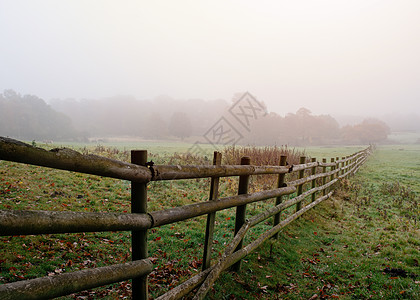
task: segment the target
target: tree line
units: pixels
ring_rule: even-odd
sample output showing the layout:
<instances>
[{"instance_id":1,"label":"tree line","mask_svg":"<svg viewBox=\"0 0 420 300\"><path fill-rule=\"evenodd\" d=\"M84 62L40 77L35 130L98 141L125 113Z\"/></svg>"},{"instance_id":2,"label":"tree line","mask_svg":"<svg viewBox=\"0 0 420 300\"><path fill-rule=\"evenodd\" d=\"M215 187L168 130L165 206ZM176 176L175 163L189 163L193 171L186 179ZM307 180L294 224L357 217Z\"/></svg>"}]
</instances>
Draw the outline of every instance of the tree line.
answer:
<instances>
[{"instance_id":1,"label":"tree line","mask_svg":"<svg viewBox=\"0 0 420 300\"><path fill-rule=\"evenodd\" d=\"M0 96L0 135L13 137L25 140L65 140L86 141L90 139L123 136L140 137L146 139L178 139L182 140L203 135L229 108L233 104L221 99L209 101L198 99L181 100L162 95L152 100L138 100L130 96L117 96L104 99L86 99L82 100L68 99L54 99L48 104L42 99L32 95L22 95L12 90L5 90ZM375 119L367 119L358 124L340 127L337 121L330 115L313 115L307 108L301 108L295 113L288 113L284 117L272 112L254 121L250 132L245 134L240 142L245 144L266 145L282 145L286 144L296 146L338 144L358 144L379 143L385 141L390 131L389 127L382 121Z\"/></svg>"},{"instance_id":2,"label":"tree line","mask_svg":"<svg viewBox=\"0 0 420 300\"><path fill-rule=\"evenodd\" d=\"M268 144L275 144L280 145L285 144L297 146L318 145L343 144L359 144L380 143L385 141L390 133L390 129L385 122L372 118L365 119L359 124L340 127L339 123L330 115L313 115L309 109L301 108L295 113L289 113L284 117L275 113L271 113L255 122L251 131L245 138L245 143Z\"/></svg>"},{"instance_id":3,"label":"tree line","mask_svg":"<svg viewBox=\"0 0 420 300\"><path fill-rule=\"evenodd\" d=\"M69 99L53 99L50 103L55 110L65 113L71 117L75 128L88 131L91 137L133 136L148 139L183 139L193 136L199 136L209 128L217 117L221 116L228 107L228 103L224 100L205 101L201 99L178 100L164 95L151 100L139 100L130 96L116 96L103 99L85 99L81 100Z\"/></svg>"},{"instance_id":4,"label":"tree line","mask_svg":"<svg viewBox=\"0 0 420 300\"><path fill-rule=\"evenodd\" d=\"M5 90L0 96L0 136L8 136L24 140L42 140L46 141L55 140L86 140L87 136L87 132L78 131L73 127L71 118L65 114L56 111L46 104L44 100L32 95L25 95L23 96L12 90Z\"/></svg>"}]
</instances>

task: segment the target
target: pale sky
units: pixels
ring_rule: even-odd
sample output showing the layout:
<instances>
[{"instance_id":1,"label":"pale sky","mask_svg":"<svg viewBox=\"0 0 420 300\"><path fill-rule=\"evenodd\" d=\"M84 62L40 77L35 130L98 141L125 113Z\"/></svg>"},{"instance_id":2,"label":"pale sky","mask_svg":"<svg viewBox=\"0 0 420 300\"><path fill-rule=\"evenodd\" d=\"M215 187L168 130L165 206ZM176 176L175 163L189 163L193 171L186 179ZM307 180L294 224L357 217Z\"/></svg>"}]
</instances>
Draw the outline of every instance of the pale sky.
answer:
<instances>
[{"instance_id":1,"label":"pale sky","mask_svg":"<svg viewBox=\"0 0 420 300\"><path fill-rule=\"evenodd\" d=\"M132 95L139 99L150 99L160 95L167 95L179 99L198 98L209 100L220 98L230 100L236 92L248 91L266 104L269 110L283 115L304 106L316 113L376 115L390 113L420 113L420 0L321 0L195 1L61 0L0 0L0 90L13 89L19 93L36 95L47 101L53 98L100 98L118 95Z\"/></svg>"}]
</instances>

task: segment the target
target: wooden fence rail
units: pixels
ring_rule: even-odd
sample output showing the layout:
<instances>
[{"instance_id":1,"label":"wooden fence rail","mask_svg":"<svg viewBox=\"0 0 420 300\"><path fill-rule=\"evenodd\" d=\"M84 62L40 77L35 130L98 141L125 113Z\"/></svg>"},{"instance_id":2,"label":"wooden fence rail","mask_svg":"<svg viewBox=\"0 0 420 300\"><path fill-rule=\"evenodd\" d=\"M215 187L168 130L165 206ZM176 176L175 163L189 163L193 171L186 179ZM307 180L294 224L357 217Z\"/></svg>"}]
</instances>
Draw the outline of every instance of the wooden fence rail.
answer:
<instances>
[{"instance_id":1,"label":"wooden fence rail","mask_svg":"<svg viewBox=\"0 0 420 300\"><path fill-rule=\"evenodd\" d=\"M239 272L241 259L254 250L269 238L276 237L280 230L307 211L331 196L333 192L333 185L339 180L355 173L366 160L373 147L369 147L350 156L334 159L328 164L324 158L321 163L313 159L310 163L302 156L299 165L286 166L286 156L279 157L279 166L253 166L248 157L243 158L241 165L221 165L221 154L216 152L213 165L179 166L155 165L147 164L147 151L132 151L132 162L128 163L94 155L85 155L69 149L53 149L48 151L8 138L0 137L0 160L5 160L132 181L132 213L39 211L27 210L0 210L0 236L39 234L114 231L132 231L132 262L85 270L0 285L0 299L35 299L56 297L133 278L133 299L148 299L147 276L153 269L147 250L147 229L177 222L203 215L208 215L203 260L203 271L158 298L159 299L179 299L191 292L194 288L199 288L194 299L203 299L221 272L232 266ZM203 178L212 178L211 183L210 201L203 202L152 212L147 212L147 183L152 181ZM216 212L237 206L235 233L233 240L226 246L225 251L219 260L211 264L210 258L214 227L214 217ZM278 174L277 188L248 194L248 184L250 175ZM218 199L219 177L240 176L238 195ZM274 218L273 227L245 246L241 245L245 236L249 229L270 217ZM275 205L246 220L246 204L267 200L276 199ZM280 220L280 212L295 205L296 211L284 220ZM298 179L286 183L285 174L299 172ZM283 201L282 196L295 194L294 198ZM304 200L310 197L310 203L305 205Z\"/></svg>"}]
</instances>

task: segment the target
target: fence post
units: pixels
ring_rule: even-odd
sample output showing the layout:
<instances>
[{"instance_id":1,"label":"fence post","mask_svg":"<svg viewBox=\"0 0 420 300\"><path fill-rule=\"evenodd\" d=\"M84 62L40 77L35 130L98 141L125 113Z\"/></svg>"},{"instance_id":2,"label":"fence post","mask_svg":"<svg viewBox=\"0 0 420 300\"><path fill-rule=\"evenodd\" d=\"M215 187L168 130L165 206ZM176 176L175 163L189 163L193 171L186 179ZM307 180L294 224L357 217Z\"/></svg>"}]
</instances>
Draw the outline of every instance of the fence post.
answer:
<instances>
[{"instance_id":1,"label":"fence post","mask_svg":"<svg viewBox=\"0 0 420 300\"><path fill-rule=\"evenodd\" d=\"M322 185L325 185L326 184L326 180L327 180L325 175L322 178ZM322 172L324 175L326 172L326 168L328 167L324 166L322 168ZM326 190L324 187L323 192L323 196L327 195L326 194ZM323 158L322 161L324 163L328 162L327 161L326 158Z\"/></svg>"},{"instance_id":2,"label":"fence post","mask_svg":"<svg viewBox=\"0 0 420 300\"><path fill-rule=\"evenodd\" d=\"M334 180L335 174L332 174L330 177L330 181ZM331 171L333 171L337 168L335 166L331 166ZM334 163L335 161L335 159L333 158L331 158L331 163ZM331 185L330 190L331 191L333 189Z\"/></svg>"},{"instance_id":3,"label":"fence post","mask_svg":"<svg viewBox=\"0 0 420 300\"><path fill-rule=\"evenodd\" d=\"M147 213L147 183L138 183L131 181L131 213ZM147 245L147 230L139 230L135 231L132 231L132 259L133 261L147 258L148 254ZM147 275L145 276L132 279L132 299L139 299L144 300L148 299ZM131 163L144 166L147 162L147 150L131 150Z\"/></svg>"},{"instance_id":4,"label":"fence post","mask_svg":"<svg viewBox=\"0 0 420 300\"><path fill-rule=\"evenodd\" d=\"M349 162L347 159L350 157L347 155L346 154L345 160L346 158L346 162L344 164L344 168L345 168L347 169L343 170L343 175L347 173L348 169L347 167ZM347 177L348 176L344 177L347 178Z\"/></svg>"},{"instance_id":5,"label":"fence post","mask_svg":"<svg viewBox=\"0 0 420 300\"><path fill-rule=\"evenodd\" d=\"M339 171L340 167L340 163L337 161L339 161L339 157L336 157L336 169L338 169L338 172L337 172L335 177L338 178L340 175L340 169Z\"/></svg>"},{"instance_id":6,"label":"fence post","mask_svg":"<svg viewBox=\"0 0 420 300\"><path fill-rule=\"evenodd\" d=\"M312 181L311 187L313 190L316 186L316 181L314 178ZM312 193L312 197L311 198L312 202L314 202L316 198L316 193ZM316 166L311 168L313 169L312 170L311 175L315 175L316 173ZM311 161L312 162L316 162L316 158L312 158Z\"/></svg>"},{"instance_id":7,"label":"fence post","mask_svg":"<svg viewBox=\"0 0 420 300\"><path fill-rule=\"evenodd\" d=\"M350 161L348 159L350 158L349 154L346 158L347 160L345 165L347 168L345 172L347 173L349 171L348 168ZM350 177L349 176L349 174L347 174L346 178Z\"/></svg>"},{"instance_id":8,"label":"fence post","mask_svg":"<svg viewBox=\"0 0 420 300\"><path fill-rule=\"evenodd\" d=\"M303 191L303 184L300 184L298 187L297 196L301 195ZM302 205L302 200L296 204L296 212L300 210ZM306 162L306 158L305 156L301 156L300 159L299 163L301 164L305 164ZM299 179L302 179L304 176L305 169L299 171Z\"/></svg>"},{"instance_id":9,"label":"fence post","mask_svg":"<svg viewBox=\"0 0 420 300\"><path fill-rule=\"evenodd\" d=\"M203 271L210 267L211 256L211 252L213 240L214 228L215 218L216 212L210 213L207 217L206 232L204 244L203 262L202 267ZM219 182L219 177L211 177L211 182L209 200L210 201L214 200L218 198ZM213 165L221 165L221 161L222 155L220 152L214 151Z\"/></svg>"},{"instance_id":10,"label":"fence post","mask_svg":"<svg viewBox=\"0 0 420 300\"><path fill-rule=\"evenodd\" d=\"M234 235L236 235L239 230L245 222L246 218L246 205L240 205L242 206L237 206L236 212L235 223L235 228ZM247 194L248 192L249 180L249 175L244 175L239 177L238 195L243 194ZM232 271L239 272L240 270L241 264L241 259L232 266ZM250 157L245 156L241 158L241 165L250 165ZM235 251L242 249L243 244L243 240L241 240L241 241L238 245Z\"/></svg>"},{"instance_id":11,"label":"fence post","mask_svg":"<svg viewBox=\"0 0 420 300\"><path fill-rule=\"evenodd\" d=\"M285 173L283 173L278 175L278 179L277 186L279 188L283 187L284 183L285 175ZM273 227L274 226L279 225L281 212L277 213L279 214L274 215ZM287 156L282 155L280 158L279 166L285 166L286 164ZM282 201L282 196L278 196L280 197L276 197L276 201L275 204L276 206L280 204ZM276 233L273 237L273 239L278 239L278 233Z\"/></svg>"}]
</instances>

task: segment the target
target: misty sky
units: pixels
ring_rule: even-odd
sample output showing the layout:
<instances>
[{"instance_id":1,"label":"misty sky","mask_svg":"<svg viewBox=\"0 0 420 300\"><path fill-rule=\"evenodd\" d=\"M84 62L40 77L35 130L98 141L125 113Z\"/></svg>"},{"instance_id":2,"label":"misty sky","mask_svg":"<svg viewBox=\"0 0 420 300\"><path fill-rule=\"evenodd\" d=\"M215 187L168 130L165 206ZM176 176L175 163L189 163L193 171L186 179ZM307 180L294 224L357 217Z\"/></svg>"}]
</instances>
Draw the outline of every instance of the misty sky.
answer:
<instances>
[{"instance_id":1,"label":"misty sky","mask_svg":"<svg viewBox=\"0 0 420 300\"><path fill-rule=\"evenodd\" d=\"M173 1L35 0L0 0L0 90L13 89L22 94L34 94L46 100L53 98L100 98L118 95L132 95L139 99L150 99L160 95L168 95L174 98L229 99L237 92L248 91L267 104L268 109L283 115L305 106L315 113L372 115L391 113L420 113L420 0L372 0L202 1Z\"/></svg>"}]
</instances>

